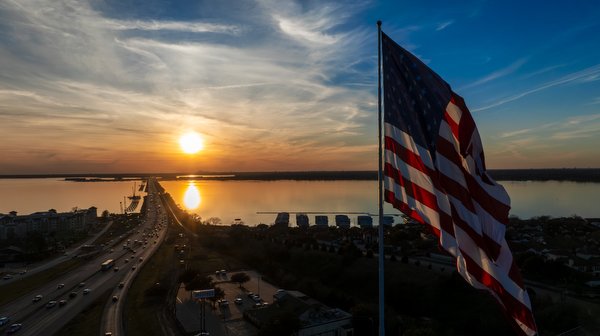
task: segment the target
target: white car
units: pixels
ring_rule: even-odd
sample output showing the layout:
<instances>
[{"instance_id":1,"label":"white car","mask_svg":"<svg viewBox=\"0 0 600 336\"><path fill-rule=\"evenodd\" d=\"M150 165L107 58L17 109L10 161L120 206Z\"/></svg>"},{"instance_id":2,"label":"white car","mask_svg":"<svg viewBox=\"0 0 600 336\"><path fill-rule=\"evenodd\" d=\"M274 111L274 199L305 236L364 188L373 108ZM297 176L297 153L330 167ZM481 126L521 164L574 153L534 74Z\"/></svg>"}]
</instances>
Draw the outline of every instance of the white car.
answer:
<instances>
[{"instance_id":1,"label":"white car","mask_svg":"<svg viewBox=\"0 0 600 336\"><path fill-rule=\"evenodd\" d=\"M90 293L91 291L91 289L87 288L83 290L83 294L85 295Z\"/></svg>"}]
</instances>

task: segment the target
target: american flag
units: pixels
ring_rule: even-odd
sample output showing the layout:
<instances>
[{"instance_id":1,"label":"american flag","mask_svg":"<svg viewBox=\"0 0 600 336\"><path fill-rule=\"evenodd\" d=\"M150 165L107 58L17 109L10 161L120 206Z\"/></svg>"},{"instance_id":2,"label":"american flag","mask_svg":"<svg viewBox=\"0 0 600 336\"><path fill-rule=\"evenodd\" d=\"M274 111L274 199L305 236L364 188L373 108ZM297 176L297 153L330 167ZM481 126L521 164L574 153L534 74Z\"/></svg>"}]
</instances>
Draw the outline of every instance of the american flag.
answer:
<instances>
[{"instance_id":1,"label":"american flag","mask_svg":"<svg viewBox=\"0 0 600 336\"><path fill-rule=\"evenodd\" d=\"M518 269L505 239L505 233L510 207L510 199L503 187L491 179L486 172L482 143L473 119L462 98L453 92L448 84L422 62L382 33L384 125L384 199L415 220L430 227L437 237L442 248L455 258L458 272L475 288L488 290L499 302L520 334L525 335L537 335L537 330L531 308L530 301Z\"/></svg>"}]
</instances>

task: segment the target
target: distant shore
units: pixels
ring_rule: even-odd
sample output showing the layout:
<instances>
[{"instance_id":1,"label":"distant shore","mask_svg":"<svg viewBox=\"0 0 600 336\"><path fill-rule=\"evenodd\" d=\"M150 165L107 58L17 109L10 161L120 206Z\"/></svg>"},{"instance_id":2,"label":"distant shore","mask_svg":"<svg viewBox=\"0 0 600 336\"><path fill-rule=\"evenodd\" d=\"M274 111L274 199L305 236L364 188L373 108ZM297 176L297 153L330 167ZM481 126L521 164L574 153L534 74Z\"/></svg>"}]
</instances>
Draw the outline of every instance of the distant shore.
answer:
<instances>
[{"instance_id":1,"label":"distant shore","mask_svg":"<svg viewBox=\"0 0 600 336\"><path fill-rule=\"evenodd\" d=\"M152 177L158 177L164 180L187 180L192 179L215 180L307 180L311 181L326 180L377 180L377 171L289 171L287 172L203 172L194 174L176 173L131 173L109 174L105 173L75 174L44 174L0 175L0 179L33 178L63 178L83 182L95 182L128 180ZM498 181L551 181L600 182L600 168L591 168L587 169L504 169L488 170L489 174Z\"/></svg>"}]
</instances>

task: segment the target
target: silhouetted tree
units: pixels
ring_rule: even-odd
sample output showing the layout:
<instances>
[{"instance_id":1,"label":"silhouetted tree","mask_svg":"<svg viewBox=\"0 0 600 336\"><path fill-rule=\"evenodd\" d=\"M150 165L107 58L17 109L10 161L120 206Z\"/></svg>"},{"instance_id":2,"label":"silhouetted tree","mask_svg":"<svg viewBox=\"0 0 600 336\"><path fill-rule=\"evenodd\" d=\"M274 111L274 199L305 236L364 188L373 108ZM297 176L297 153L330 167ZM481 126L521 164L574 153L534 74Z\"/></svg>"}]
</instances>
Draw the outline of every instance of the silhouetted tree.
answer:
<instances>
[{"instance_id":1,"label":"silhouetted tree","mask_svg":"<svg viewBox=\"0 0 600 336\"><path fill-rule=\"evenodd\" d=\"M239 273L232 274L230 278L232 282L234 282L238 283L238 284L241 289L242 284L247 282L251 279L250 278L247 274L243 272L239 272Z\"/></svg>"}]
</instances>

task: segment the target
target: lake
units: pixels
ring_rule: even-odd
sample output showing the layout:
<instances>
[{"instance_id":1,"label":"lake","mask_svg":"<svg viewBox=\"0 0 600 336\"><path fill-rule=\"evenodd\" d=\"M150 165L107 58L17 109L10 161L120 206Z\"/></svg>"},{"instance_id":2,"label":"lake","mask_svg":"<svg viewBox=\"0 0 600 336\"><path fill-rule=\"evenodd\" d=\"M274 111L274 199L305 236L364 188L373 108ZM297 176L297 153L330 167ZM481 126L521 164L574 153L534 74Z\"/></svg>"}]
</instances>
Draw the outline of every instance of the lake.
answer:
<instances>
[{"instance_id":1,"label":"lake","mask_svg":"<svg viewBox=\"0 0 600 336\"><path fill-rule=\"evenodd\" d=\"M377 181L371 181L215 181L161 181L163 186L181 206L205 219L218 216L226 225L238 218L250 225L273 222L276 214L257 214L257 212L338 212L347 213L352 212L377 213ZM125 196L131 195L134 182L71 182L53 178L40 179L0 179L0 213L7 213L13 210L26 214L53 208L60 212L69 211L74 207L85 208L96 206L100 214L104 209L120 214L120 208ZM549 181L545 182L533 181L518 182L512 181L501 181L512 198L512 214L524 218L545 215L556 217L576 215L584 217L600 217L598 202L600 198L600 183L585 183ZM396 210L386 205L383 211L387 214L399 214ZM350 214L352 223L356 222L356 214ZM310 221L314 224L314 215L310 214ZM333 223L333 214L328 220ZM296 222L293 215L290 222Z\"/></svg>"}]
</instances>

